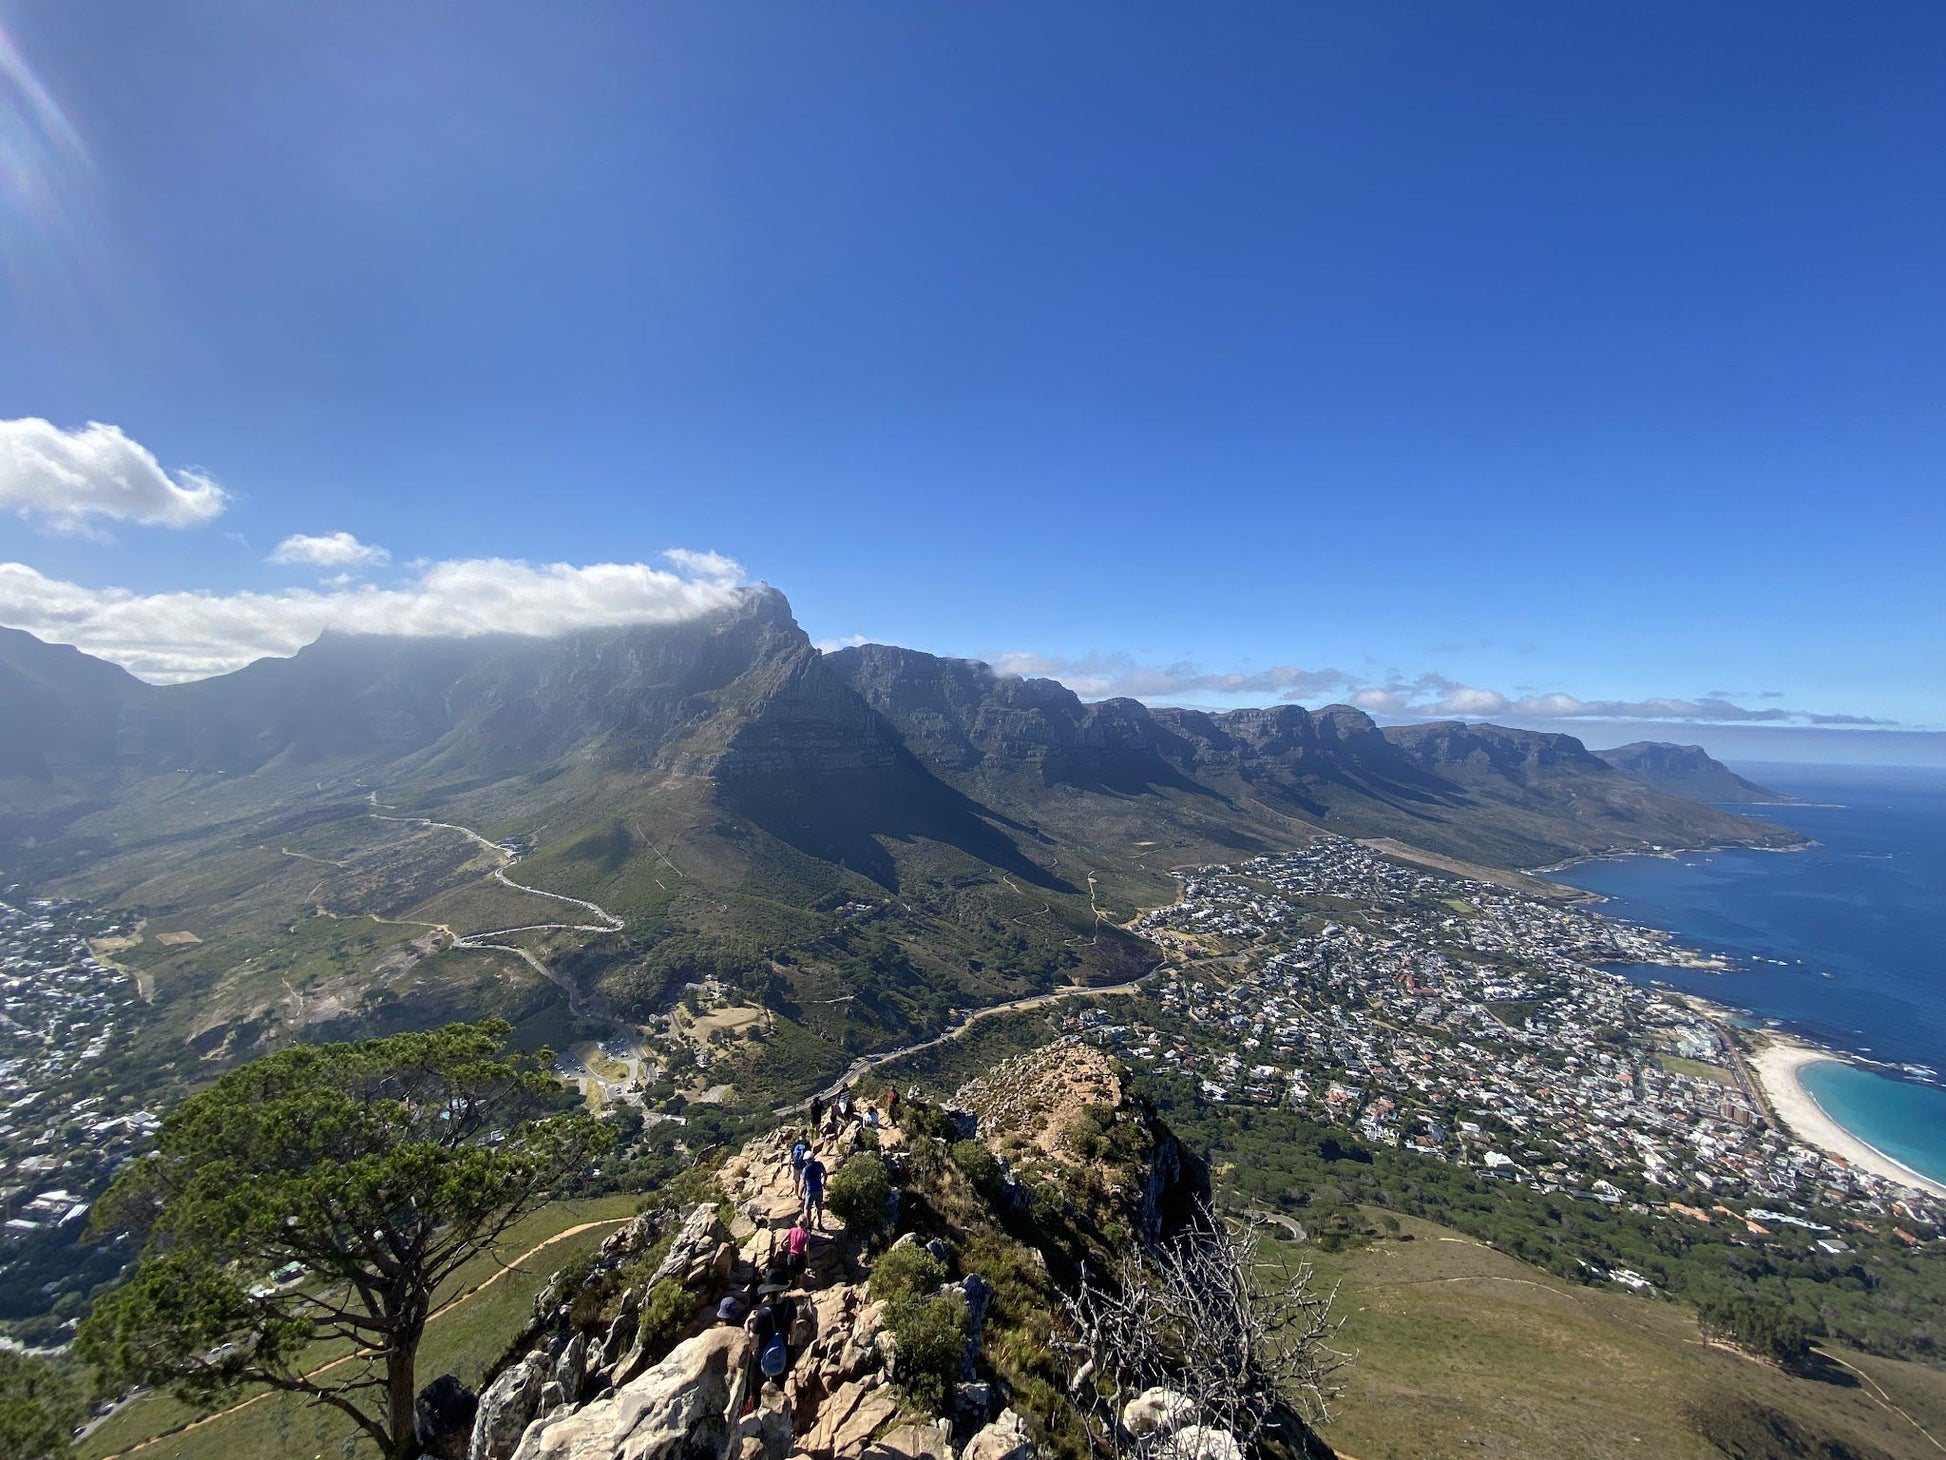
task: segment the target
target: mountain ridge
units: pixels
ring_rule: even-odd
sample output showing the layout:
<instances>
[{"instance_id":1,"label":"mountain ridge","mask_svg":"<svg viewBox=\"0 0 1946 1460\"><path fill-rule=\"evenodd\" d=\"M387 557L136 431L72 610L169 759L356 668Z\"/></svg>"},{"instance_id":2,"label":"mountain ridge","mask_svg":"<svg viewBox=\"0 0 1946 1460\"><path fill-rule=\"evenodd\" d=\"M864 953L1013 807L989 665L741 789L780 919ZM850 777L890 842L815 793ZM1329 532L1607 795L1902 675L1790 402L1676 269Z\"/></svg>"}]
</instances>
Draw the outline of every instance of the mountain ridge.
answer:
<instances>
[{"instance_id":1,"label":"mountain ridge","mask_svg":"<svg viewBox=\"0 0 1946 1460\"><path fill-rule=\"evenodd\" d=\"M1699 801L1723 804L1793 804L1796 798L1753 783L1709 755L1701 746L1655 741L1638 741L1592 754L1623 772L1661 791Z\"/></svg>"},{"instance_id":2,"label":"mountain ridge","mask_svg":"<svg viewBox=\"0 0 1946 1460\"><path fill-rule=\"evenodd\" d=\"M1290 849L1322 831L1400 842L1471 862L1511 868L1652 845L1796 844L1796 833L1659 793L1594 758L1571 737L1461 724L1382 728L1352 706L1200 711L1081 699L1065 686L887 645L820 653L775 589L758 588L728 608L679 624L586 629L562 636L423 639L328 635L298 653L209 680L161 687L23 634L0 639L0 670L34 686L0 766L0 865L62 895L104 900L198 936L123 953L155 988L155 1061L170 1062L166 1037L243 1054L293 1037L353 1033L471 1012L480 998L520 1019L555 997L531 965L478 946L482 934L533 925L521 947L588 994L588 1007L639 1024L658 1019L687 984L717 979L766 1010L765 1038L795 1041L797 1065L745 1038L709 1056L740 1089L836 1073L853 1054L939 1030L954 1010L1075 984L1126 981L1154 956L1119 924L1175 896L1174 869ZM625 929L548 930L561 918L495 880L499 865L447 825L522 849L521 882L614 908Z\"/></svg>"}]
</instances>

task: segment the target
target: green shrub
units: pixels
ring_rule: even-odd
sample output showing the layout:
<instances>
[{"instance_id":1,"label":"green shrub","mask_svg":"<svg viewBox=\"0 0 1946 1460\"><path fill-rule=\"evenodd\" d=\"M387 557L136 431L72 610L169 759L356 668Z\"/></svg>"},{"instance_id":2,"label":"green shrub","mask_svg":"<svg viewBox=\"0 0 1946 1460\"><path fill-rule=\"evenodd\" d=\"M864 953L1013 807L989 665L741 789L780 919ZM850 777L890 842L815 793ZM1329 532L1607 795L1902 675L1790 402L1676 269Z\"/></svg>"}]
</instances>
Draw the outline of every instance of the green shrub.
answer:
<instances>
[{"instance_id":1,"label":"green shrub","mask_svg":"<svg viewBox=\"0 0 1946 1460\"><path fill-rule=\"evenodd\" d=\"M971 1330L965 1300L957 1292L933 1297L904 1297L889 1305L885 1319L896 1346L896 1382L912 1399L936 1415L949 1412Z\"/></svg>"},{"instance_id":2,"label":"green shrub","mask_svg":"<svg viewBox=\"0 0 1946 1460\"><path fill-rule=\"evenodd\" d=\"M853 1233L862 1236L876 1231L884 1222L890 1191L889 1175L882 1159L873 1152L859 1152L849 1157L829 1179L826 1192L826 1208Z\"/></svg>"},{"instance_id":3,"label":"green shrub","mask_svg":"<svg viewBox=\"0 0 1946 1460\"><path fill-rule=\"evenodd\" d=\"M898 1118L901 1126L910 1138L917 1140L927 1138L952 1141L956 1128L953 1120L939 1105L914 1097L908 1097L900 1102Z\"/></svg>"},{"instance_id":4,"label":"green shrub","mask_svg":"<svg viewBox=\"0 0 1946 1460\"><path fill-rule=\"evenodd\" d=\"M698 1297L675 1278L665 1278L651 1289L643 1301L639 1322L638 1340L645 1349L655 1349L673 1340L695 1315Z\"/></svg>"},{"instance_id":5,"label":"green shrub","mask_svg":"<svg viewBox=\"0 0 1946 1460\"><path fill-rule=\"evenodd\" d=\"M895 1301L930 1294L946 1281L947 1273L943 1264L915 1242L893 1248L877 1261L870 1276L869 1289L872 1297Z\"/></svg>"},{"instance_id":6,"label":"green shrub","mask_svg":"<svg viewBox=\"0 0 1946 1460\"><path fill-rule=\"evenodd\" d=\"M998 1159L985 1145L975 1140L963 1140L952 1144L949 1154L952 1160L982 1197L990 1203L996 1203L1004 1196L1005 1182Z\"/></svg>"}]
</instances>

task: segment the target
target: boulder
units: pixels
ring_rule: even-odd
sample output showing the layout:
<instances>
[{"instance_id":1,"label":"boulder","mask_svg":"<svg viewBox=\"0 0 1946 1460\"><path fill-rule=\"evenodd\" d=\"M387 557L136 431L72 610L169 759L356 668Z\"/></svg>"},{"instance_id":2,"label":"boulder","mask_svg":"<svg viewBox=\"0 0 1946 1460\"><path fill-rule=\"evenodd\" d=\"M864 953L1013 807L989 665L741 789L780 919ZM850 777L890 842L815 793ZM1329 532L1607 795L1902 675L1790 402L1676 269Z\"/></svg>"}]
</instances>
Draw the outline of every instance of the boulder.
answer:
<instances>
[{"instance_id":1,"label":"boulder","mask_svg":"<svg viewBox=\"0 0 1946 1460\"><path fill-rule=\"evenodd\" d=\"M838 1460L853 1460L861 1454L877 1429L897 1413L899 1404L878 1376L871 1376L845 1385L832 1394L819 1406L816 1421L804 1438L804 1448L813 1455Z\"/></svg>"},{"instance_id":2,"label":"boulder","mask_svg":"<svg viewBox=\"0 0 1946 1460\"><path fill-rule=\"evenodd\" d=\"M993 1396L991 1384L985 1382L963 1381L955 1385L954 1416L969 1429L984 1425L991 1417Z\"/></svg>"},{"instance_id":3,"label":"boulder","mask_svg":"<svg viewBox=\"0 0 1946 1460\"><path fill-rule=\"evenodd\" d=\"M587 1352L587 1341L584 1334L576 1332L556 1360L551 1380L560 1386L565 1404L573 1405L580 1398L585 1372Z\"/></svg>"},{"instance_id":4,"label":"boulder","mask_svg":"<svg viewBox=\"0 0 1946 1460\"><path fill-rule=\"evenodd\" d=\"M421 1391L414 1404L414 1433L421 1450L433 1460L466 1460L472 1430L480 1399L453 1374L437 1377Z\"/></svg>"},{"instance_id":5,"label":"boulder","mask_svg":"<svg viewBox=\"0 0 1946 1460\"><path fill-rule=\"evenodd\" d=\"M897 1426L880 1436L863 1451L860 1460L953 1460L949 1426L942 1421L931 1424L905 1424Z\"/></svg>"},{"instance_id":6,"label":"boulder","mask_svg":"<svg viewBox=\"0 0 1946 1460\"><path fill-rule=\"evenodd\" d=\"M1178 1392L1159 1386L1147 1390L1129 1401L1121 1412L1121 1424L1125 1431L1135 1436L1165 1435L1194 1420L1196 1412L1193 1401Z\"/></svg>"},{"instance_id":7,"label":"boulder","mask_svg":"<svg viewBox=\"0 0 1946 1460\"><path fill-rule=\"evenodd\" d=\"M686 1214L666 1254L644 1287L652 1291L656 1284L670 1277L686 1278L695 1270L706 1276L721 1236L715 1203L703 1202L696 1205Z\"/></svg>"},{"instance_id":8,"label":"boulder","mask_svg":"<svg viewBox=\"0 0 1946 1460\"><path fill-rule=\"evenodd\" d=\"M969 1440L961 1455L961 1460L1034 1460L1036 1449L1022 1417L1009 1407L1000 1416L980 1430Z\"/></svg>"},{"instance_id":9,"label":"boulder","mask_svg":"<svg viewBox=\"0 0 1946 1460\"><path fill-rule=\"evenodd\" d=\"M714 1328L682 1343L640 1377L597 1402L533 1424L513 1453L516 1460L715 1460L732 1451L737 1425L732 1409L738 1401L748 1365L749 1341L740 1328Z\"/></svg>"},{"instance_id":10,"label":"boulder","mask_svg":"<svg viewBox=\"0 0 1946 1460\"><path fill-rule=\"evenodd\" d=\"M942 1294L957 1291L965 1301L968 1319L969 1339L962 1361L960 1379L970 1382L977 1377L976 1365L981 1343L985 1318L994 1292L989 1283L976 1273L969 1273L957 1283L946 1285L940 1289Z\"/></svg>"},{"instance_id":11,"label":"boulder","mask_svg":"<svg viewBox=\"0 0 1946 1460\"><path fill-rule=\"evenodd\" d=\"M468 1460L505 1460L515 1451L538 1406L542 1386L547 1382L551 1367L544 1352L532 1352L497 1376L480 1396L467 1454Z\"/></svg>"},{"instance_id":12,"label":"boulder","mask_svg":"<svg viewBox=\"0 0 1946 1460\"><path fill-rule=\"evenodd\" d=\"M857 1317L836 1357L835 1368L839 1376L846 1379L854 1378L880 1366L883 1360L879 1339L883 1331L886 1304L883 1299L868 1305Z\"/></svg>"}]
</instances>

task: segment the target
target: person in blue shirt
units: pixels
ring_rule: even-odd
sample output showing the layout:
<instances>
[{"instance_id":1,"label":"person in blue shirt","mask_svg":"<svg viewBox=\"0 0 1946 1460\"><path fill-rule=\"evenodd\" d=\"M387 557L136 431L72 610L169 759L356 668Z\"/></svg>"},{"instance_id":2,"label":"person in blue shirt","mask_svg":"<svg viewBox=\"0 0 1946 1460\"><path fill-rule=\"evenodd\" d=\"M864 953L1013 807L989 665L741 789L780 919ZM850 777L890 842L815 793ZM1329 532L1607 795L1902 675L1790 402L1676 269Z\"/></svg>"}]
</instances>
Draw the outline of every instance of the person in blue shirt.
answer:
<instances>
[{"instance_id":1,"label":"person in blue shirt","mask_svg":"<svg viewBox=\"0 0 1946 1460\"><path fill-rule=\"evenodd\" d=\"M818 1230L822 1230L822 1216L824 1205L824 1192L827 1172L825 1165L812 1150L800 1170L804 1215Z\"/></svg>"}]
</instances>

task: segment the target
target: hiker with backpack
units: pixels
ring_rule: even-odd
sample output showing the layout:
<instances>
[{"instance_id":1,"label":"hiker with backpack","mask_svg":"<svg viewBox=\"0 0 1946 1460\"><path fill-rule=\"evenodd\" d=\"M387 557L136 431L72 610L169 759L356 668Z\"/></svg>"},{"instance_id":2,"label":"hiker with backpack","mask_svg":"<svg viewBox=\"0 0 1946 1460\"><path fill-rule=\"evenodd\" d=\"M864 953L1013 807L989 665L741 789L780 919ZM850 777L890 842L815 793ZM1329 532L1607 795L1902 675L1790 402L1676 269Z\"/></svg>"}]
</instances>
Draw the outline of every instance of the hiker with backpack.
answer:
<instances>
[{"instance_id":1,"label":"hiker with backpack","mask_svg":"<svg viewBox=\"0 0 1946 1460\"><path fill-rule=\"evenodd\" d=\"M789 1153L792 1172L794 1194L801 1195L803 1190L803 1170L812 1150L810 1143L804 1136L800 1136L792 1146Z\"/></svg>"}]
</instances>

